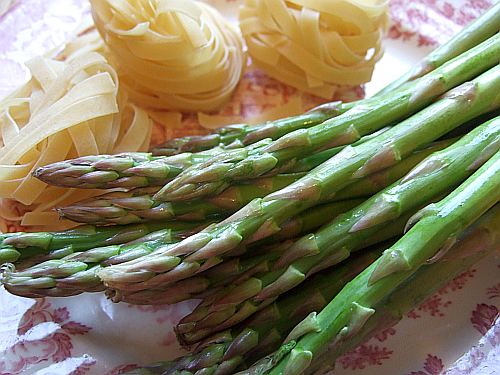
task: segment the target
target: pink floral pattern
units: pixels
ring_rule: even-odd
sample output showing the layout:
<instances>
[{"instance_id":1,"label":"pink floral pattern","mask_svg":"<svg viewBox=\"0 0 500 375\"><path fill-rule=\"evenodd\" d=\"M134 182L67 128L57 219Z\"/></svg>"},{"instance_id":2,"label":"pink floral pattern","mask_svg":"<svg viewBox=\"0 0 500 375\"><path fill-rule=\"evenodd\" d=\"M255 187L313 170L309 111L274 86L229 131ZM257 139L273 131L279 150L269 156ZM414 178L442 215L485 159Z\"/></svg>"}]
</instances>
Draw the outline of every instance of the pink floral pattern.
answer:
<instances>
[{"instance_id":1,"label":"pink floral pattern","mask_svg":"<svg viewBox=\"0 0 500 375\"><path fill-rule=\"evenodd\" d=\"M51 303L44 299L39 299L23 316L19 324L18 330L19 340L11 347L5 355L6 359L0 361L0 374L4 375L11 374L18 374L27 370L31 365L50 360L55 363L60 362L72 355L73 345L71 339L71 335L83 335L89 332L91 328L83 324L70 320L70 315L66 307L53 309ZM23 338L31 331L41 324L51 322L58 324L58 328L49 334L39 339L32 340Z\"/></svg>"},{"instance_id":2,"label":"pink floral pattern","mask_svg":"<svg viewBox=\"0 0 500 375\"><path fill-rule=\"evenodd\" d=\"M92 359L88 359L90 360L83 361L76 369L72 371L69 375L85 375L92 369L90 368L96 364L96 361Z\"/></svg>"},{"instance_id":3,"label":"pink floral pattern","mask_svg":"<svg viewBox=\"0 0 500 375\"><path fill-rule=\"evenodd\" d=\"M421 318L425 314L435 317L445 317L445 309L449 308L452 303L450 293L463 289L467 282L473 278L477 270L472 268L464 272L455 278L449 283L440 289L438 292L428 299L415 309L411 310L407 315L410 319L416 319Z\"/></svg>"},{"instance_id":4,"label":"pink floral pattern","mask_svg":"<svg viewBox=\"0 0 500 375\"><path fill-rule=\"evenodd\" d=\"M377 345L372 345L362 344L352 351L345 353L338 361L344 369L349 369L353 370L366 368L367 366L382 365L383 361L389 359L394 351L390 350L386 347L382 347Z\"/></svg>"},{"instance_id":5,"label":"pink floral pattern","mask_svg":"<svg viewBox=\"0 0 500 375\"><path fill-rule=\"evenodd\" d=\"M495 285L487 289L487 294L489 299L500 298L500 282Z\"/></svg>"},{"instance_id":6,"label":"pink floral pattern","mask_svg":"<svg viewBox=\"0 0 500 375\"><path fill-rule=\"evenodd\" d=\"M423 367L423 370L415 371L410 372L408 375L438 375L442 373L444 369L444 367L442 359L434 355L428 354Z\"/></svg>"},{"instance_id":7,"label":"pink floral pattern","mask_svg":"<svg viewBox=\"0 0 500 375\"><path fill-rule=\"evenodd\" d=\"M396 331L394 327L390 327L390 328L383 329L383 330L379 332L374 336L378 341L383 342L387 340L390 336L394 336L396 333Z\"/></svg>"},{"instance_id":8,"label":"pink floral pattern","mask_svg":"<svg viewBox=\"0 0 500 375\"><path fill-rule=\"evenodd\" d=\"M499 311L497 307L493 305L489 305L482 303L477 305L475 310L472 313L470 320L474 328L480 333L484 335L493 327L496 321L499 317ZM497 342L493 342L492 345L497 345Z\"/></svg>"},{"instance_id":9,"label":"pink floral pattern","mask_svg":"<svg viewBox=\"0 0 500 375\"><path fill-rule=\"evenodd\" d=\"M28 330L41 323L46 322L51 322L58 323L62 329L68 333L68 334L79 335L85 334L89 332L91 328L74 321L70 321L70 315L66 307L51 309L51 303L44 298L37 300L34 306L25 313L18 329L18 334L20 335L25 334Z\"/></svg>"},{"instance_id":10,"label":"pink floral pattern","mask_svg":"<svg viewBox=\"0 0 500 375\"><path fill-rule=\"evenodd\" d=\"M181 308L180 304L175 305L128 305L128 308L135 309L140 311L144 313L154 313L155 317L154 319L158 325L169 326L175 326L185 314L185 310ZM160 344L167 347L172 345L176 343L177 341L175 333L171 330L164 334L160 341Z\"/></svg>"},{"instance_id":11,"label":"pink floral pattern","mask_svg":"<svg viewBox=\"0 0 500 375\"><path fill-rule=\"evenodd\" d=\"M413 319L417 319L423 316L417 312L422 312L430 314L432 316L438 316L442 317L445 315L444 310L445 308L449 307L452 302L449 300L444 300L438 293L421 304L418 308L411 311L406 315Z\"/></svg>"},{"instance_id":12,"label":"pink floral pattern","mask_svg":"<svg viewBox=\"0 0 500 375\"><path fill-rule=\"evenodd\" d=\"M438 293L442 295L457 291L463 289L466 284L474 277L477 272L477 270L473 268L470 269L464 272L455 278L449 283L447 285L440 289Z\"/></svg>"},{"instance_id":13,"label":"pink floral pattern","mask_svg":"<svg viewBox=\"0 0 500 375\"><path fill-rule=\"evenodd\" d=\"M400 39L404 41L416 41L419 47L426 46L433 46L444 43L448 39L454 34L460 30L460 27L469 23L494 4L494 0L467 0L458 7L453 1L433 0L416 0L409 2L405 0L392 0L390 9L392 21L388 34L389 38L396 39Z\"/></svg>"}]
</instances>

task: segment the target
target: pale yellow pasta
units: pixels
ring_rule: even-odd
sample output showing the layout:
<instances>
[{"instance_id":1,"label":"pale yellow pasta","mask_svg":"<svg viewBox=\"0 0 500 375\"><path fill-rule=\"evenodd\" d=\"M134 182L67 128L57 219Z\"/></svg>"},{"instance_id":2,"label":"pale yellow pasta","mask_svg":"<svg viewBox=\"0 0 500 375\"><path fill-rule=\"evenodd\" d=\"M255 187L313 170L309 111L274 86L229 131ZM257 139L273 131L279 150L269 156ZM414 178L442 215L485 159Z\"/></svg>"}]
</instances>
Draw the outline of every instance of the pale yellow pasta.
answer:
<instances>
[{"instance_id":1,"label":"pale yellow pasta","mask_svg":"<svg viewBox=\"0 0 500 375\"><path fill-rule=\"evenodd\" d=\"M92 12L96 26L110 51L110 62L117 68L121 85L133 102L145 108L167 110L196 111L209 111L218 109L228 101L239 81L246 63L246 57L243 47L243 40L238 30L213 8L203 3L190 0L91 0Z\"/></svg>"},{"instance_id":2,"label":"pale yellow pasta","mask_svg":"<svg viewBox=\"0 0 500 375\"><path fill-rule=\"evenodd\" d=\"M129 103L125 94L120 92L117 74L102 55L91 50L103 50L98 34L87 34L69 44L63 53L65 61L59 61L45 57L38 57L26 63L32 74L31 80L0 102L0 216L8 220L21 221L22 225L39 229L61 229L75 224L58 220L53 207L69 204L100 193L96 190L64 189L47 185L31 175L36 168L66 159L85 155L114 153L122 151L146 150L151 136L152 121L145 111ZM93 46L83 52L78 47L89 41L94 41Z\"/></svg>"},{"instance_id":3,"label":"pale yellow pasta","mask_svg":"<svg viewBox=\"0 0 500 375\"><path fill-rule=\"evenodd\" d=\"M358 85L370 81L375 64L382 55L381 38L387 22L388 0L246 0L240 10L240 28L244 37L254 64L262 69L269 75L300 90L325 98L331 98L339 85Z\"/></svg>"}]
</instances>

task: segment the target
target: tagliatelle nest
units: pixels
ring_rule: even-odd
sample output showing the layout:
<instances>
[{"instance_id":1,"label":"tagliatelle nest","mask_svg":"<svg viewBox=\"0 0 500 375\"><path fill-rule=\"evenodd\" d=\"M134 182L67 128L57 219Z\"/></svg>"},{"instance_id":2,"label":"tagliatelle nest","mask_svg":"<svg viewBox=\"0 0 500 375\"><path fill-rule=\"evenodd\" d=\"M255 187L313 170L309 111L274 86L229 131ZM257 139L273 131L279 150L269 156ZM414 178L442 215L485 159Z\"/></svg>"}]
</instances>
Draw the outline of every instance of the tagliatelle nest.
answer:
<instances>
[{"instance_id":1,"label":"tagliatelle nest","mask_svg":"<svg viewBox=\"0 0 500 375\"><path fill-rule=\"evenodd\" d=\"M111 52L112 62L117 68L121 84L126 88L131 100L147 108L194 111L209 111L218 109L229 100L240 79L246 63L246 58L243 48L243 40L238 30L211 6L199 2L188 0L91 0L94 22Z\"/></svg>"},{"instance_id":2,"label":"tagliatelle nest","mask_svg":"<svg viewBox=\"0 0 500 375\"><path fill-rule=\"evenodd\" d=\"M382 55L382 37L387 21L388 0L245 0L240 12L240 26L254 64L262 69L269 75L289 85L324 98L332 98L338 85L359 85L370 81L375 64Z\"/></svg>"}]
</instances>

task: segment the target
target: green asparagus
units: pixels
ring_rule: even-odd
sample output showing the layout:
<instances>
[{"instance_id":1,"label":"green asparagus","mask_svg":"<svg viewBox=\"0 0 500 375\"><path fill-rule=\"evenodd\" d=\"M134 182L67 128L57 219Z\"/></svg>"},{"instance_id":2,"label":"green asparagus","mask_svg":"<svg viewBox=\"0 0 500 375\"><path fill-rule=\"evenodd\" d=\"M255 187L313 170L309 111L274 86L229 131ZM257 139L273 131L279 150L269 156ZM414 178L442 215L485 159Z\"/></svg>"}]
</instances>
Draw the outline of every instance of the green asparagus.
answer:
<instances>
[{"instance_id":1,"label":"green asparagus","mask_svg":"<svg viewBox=\"0 0 500 375\"><path fill-rule=\"evenodd\" d=\"M327 301L335 296L342 286L372 262L378 251L372 250L340 264L337 268L324 271L308 280L296 293L285 295L240 325L212 336L198 345L193 353L171 361L161 362L136 369L127 374L134 375L152 375L156 374L173 375L185 370L185 375L192 375L198 371L206 370L213 371L219 370L221 375L233 373L239 369L241 374L256 374L264 371L272 357L264 357L278 348L280 343L290 334L289 339L297 337L310 318L292 330L300 316L305 317L322 309ZM375 312L361 330L338 345L331 348L314 361L308 369L308 373L323 373L333 369L332 365L337 357L383 329L395 325L404 315L438 290L442 286L478 261L498 248L500 239L498 228L500 224L500 206L492 209L466 230L446 256L434 263L422 267L416 274L380 303L376 305ZM260 360L251 368L242 370L255 360Z\"/></svg>"},{"instance_id":2,"label":"green asparagus","mask_svg":"<svg viewBox=\"0 0 500 375\"><path fill-rule=\"evenodd\" d=\"M192 165L209 159L211 153L203 154L196 154L186 153L168 157L156 157L149 153L137 153L124 153L113 155L104 155L86 156L75 159L53 163L35 170L34 176L47 183L55 186L100 189L105 189L122 187L126 188L152 186L161 186L177 175L184 169Z\"/></svg>"},{"instance_id":3,"label":"green asparagus","mask_svg":"<svg viewBox=\"0 0 500 375\"><path fill-rule=\"evenodd\" d=\"M239 283L258 273L268 271L271 264L281 257L282 253L287 250L294 238L317 228L334 217L351 209L361 203L361 200L348 200L322 205L306 211L282 224L280 232L275 235L251 245L249 254L244 254L247 250L243 247L238 248L236 252L231 252L232 258L205 271L197 273L197 276L186 279L165 287L153 288L137 291L119 291L108 289L107 293L116 302L121 301L133 304L161 304L177 302L192 298L210 298L221 288L232 283Z\"/></svg>"},{"instance_id":4,"label":"green asparagus","mask_svg":"<svg viewBox=\"0 0 500 375\"><path fill-rule=\"evenodd\" d=\"M0 234L0 263L28 261L32 262L60 258L75 252L83 251L100 246L122 244L137 239L157 230L168 228L174 231L188 231L202 223L196 223L157 222L132 225L98 227L87 225L59 232L39 232L27 233L21 232Z\"/></svg>"},{"instance_id":5,"label":"green asparagus","mask_svg":"<svg viewBox=\"0 0 500 375\"><path fill-rule=\"evenodd\" d=\"M342 354L349 350L353 349L358 345L378 332L394 325L401 320L404 315L434 293L444 285L481 259L497 250L500 245L500 238L498 229L500 225L500 209L498 205L489 211L470 227L466 231L458 240L443 258L439 259L434 263L423 266L408 280L386 298L376 304L373 314L356 334L346 337L343 341L331 346L314 360L306 371L307 374L323 374L332 370L335 360ZM241 375L263 374L268 366L272 367L273 355L259 361L253 366L237 374ZM307 326L307 321L298 325L294 332L301 332L300 327ZM300 335L293 335L288 337L297 339ZM144 375L149 373L144 371Z\"/></svg>"},{"instance_id":6,"label":"green asparagus","mask_svg":"<svg viewBox=\"0 0 500 375\"><path fill-rule=\"evenodd\" d=\"M425 264L434 262L443 257L469 225L500 201L500 152L498 152L454 191L442 200L419 211L408 223L408 232L392 246L384 252L382 256L354 279L309 323L314 329L299 339L288 354L269 370L261 373L288 375L302 374L306 372L311 363L329 348L334 348L356 335L375 312L375 307Z\"/></svg>"},{"instance_id":7,"label":"green asparagus","mask_svg":"<svg viewBox=\"0 0 500 375\"><path fill-rule=\"evenodd\" d=\"M185 153L167 157L156 157L146 153L125 153L114 155L104 155L90 156L54 163L37 169L34 175L43 181L56 186L86 188L100 188L104 189L117 188L130 188L145 187L156 193L162 185L177 175L184 169L193 164L198 164L221 151L219 147L195 154ZM281 168L291 173L296 169L300 171L306 171L320 164L343 149L340 145L303 160L291 162ZM251 145L249 148L257 148L266 146L271 142L270 138ZM374 135L369 135L355 142L360 143L370 139ZM102 214L114 216L112 210L107 210Z\"/></svg>"},{"instance_id":8,"label":"green asparagus","mask_svg":"<svg viewBox=\"0 0 500 375\"><path fill-rule=\"evenodd\" d=\"M362 244L380 235L391 221L414 210L440 195L445 193L465 180L486 159L500 149L500 117L482 125L445 150L436 152L419 164L400 181L383 190L352 210L338 217L315 233L304 236L288 248L285 254L269 266L273 271L258 274L238 285L234 283L218 293L216 298L202 303L189 315L182 319L177 329L181 342L191 344L212 333L231 326L257 311L281 294L297 286L318 267L331 266L346 258ZM388 226L398 228L394 223Z\"/></svg>"},{"instance_id":9,"label":"green asparagus","mask_svg":"<svg viewBox=\"0 0 500 375\"><path fill-rule=\"evenodd\" d=\"M86 292L104 291L104 285L95 273L99 268L132 260L151 253L161 246L165 247L197 231L207 225L207 223L202 224L200 229L200 224L184 223L185 228L180 230L166 229L159 230L149 233L144 236L123 244L96 247L77 252L73 251L62 257L53 256L48 260L42 261L17 272L13 264L4 265L0 280L7 290L13 294L34 298L47 296L60 297L75 295ZM56 251L48 254L60 255L62 251Z\"/></svg>"},{"instance_id":10,"label":"green asparagus","mask_svg":"<svg viewBox=\"0 0 500 375\"><path fill-rule=\"evenodd\" d=\"M100 270L99 275L111 289L133 289L138 290L174 282L192 275L210 259L219 259L243 242L247 243L267 237L278 231L281 223L310 207L327 200L331 200L336 192L358 179L390 166L416 149L430 143L454 128L484 112L498 108L500 101L498 90L500 86L500 67L497 66L474 80L458 87L435 103L375 138L355 147L350 146L296 182L281 190L271 194L262 199L256 199L227 219L182 241L163 253L156 253L154 257L163 264L162 270L158 267L153 270L146 266L147 258Z\"/></svg>"},{"instance_id":11,"label":"green asparagus","mask_svg":"<svg viewBox=\"0 0 500 375\"><path fill-rule=\"evenodd\" d=\"M276 139L296 129L311 127L337 115L347 110L352 105L339 102L331 102L319 106L301 115L281 119L254 126L245 124L232 125L216 129L213 133L202 136L191 136L173 139L168 141L162 145L152 149L153 155L163 155L168 156L186 152L197 152L207 150L214 147L222 146L229 149L251 144L266 138Z\"/></svg>"},{"instance_id":12,"label":"green asparagus","mask_svg":"<svg viewBox=\"0 0 500 375\"><path fill-rule=\"evenodd\" d=\"M289 174L253 180L251 184L242 184L236 185L217 196L210 199L184 202L167 202L161 203L153 200L152 194L156 193L157 189L141 189L130 192L114 192L98 197L89 199L67 207L58 208L59 215L74 221L96 224L124 224L149 221L150 220L201 220L217 215L226 216L255 198L264 196L271 192L281 189L300 178L304 174Z\"/></svg>"},{"instance_id":13,"label":"green asparagus","mask_svg":"<svg viewBox=\"0 0 500 375\"><path fill-rule=\"evenodd\" d=\"M498 66L500 59L500 33L446 63L442 66L398 90L380 97L364 100L363 105L357 106L341 115L310 128L293 131L264 147L253 150L242 148L232 150L215 156L207 161L188 168L167 184L154 196L154 200L163 201L183 200L217 194L239 179L255 178L281 166L291 160L303 158L315 151L354 142L361 137L409 116L426 106L443 93L492 67Z\"/></svg>"}]
</instances>

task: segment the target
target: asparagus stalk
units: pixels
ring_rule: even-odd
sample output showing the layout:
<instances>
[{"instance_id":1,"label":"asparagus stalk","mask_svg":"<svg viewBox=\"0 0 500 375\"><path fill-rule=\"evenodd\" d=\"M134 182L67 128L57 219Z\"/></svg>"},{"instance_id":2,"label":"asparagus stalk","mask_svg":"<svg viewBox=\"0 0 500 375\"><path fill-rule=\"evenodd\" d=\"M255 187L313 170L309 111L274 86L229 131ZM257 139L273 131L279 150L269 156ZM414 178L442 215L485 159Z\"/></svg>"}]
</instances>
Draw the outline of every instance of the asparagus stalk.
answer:
<instances>
[{"instance_id":1,"label":"asparagus stalk","mask_svg":"<svg viewBox=\"0 0 500 375\"><path fill-rule=\"evenodd\" d=\"M166 229L157 231L123 245L105 246L71 254L60 259L43 262L19 272L12 268L8 268L3 277L3 282L9 292L25 297L56 296L60 297L104 290L104 286L96 273L101 268L133 260L158 251L164 251L184 237L200 229L193 224L185 223L186 230L176 231ZM225 285L244 274L248 277L253 273L260 271L265 263L277 259L280 255L279 249L267 250L264 255L245 259L234 258L229 264L209 270L216 272L199 273L197 276L164 288L154 288L135 293L107 291L108 297L117 302L122 301L135 304L158 304L175 303L180 301L206 295L207 290ZM298 236L305 231L319 226L328 220L358 205L360 200L353 200L331 203L302 214L285 223L280 240Z\"/></svg>"},{"instance_id":2,"label":"asparagus stalk","mask_svg":"<svg viewBox=\"0 0 500 375\"><path fill-rule=\"evenodd\" d=\"M167 157L157 157L147 153L125 153L114 155L104 155L90 156L54 163L37 169L34 175L43 181L56 186L86 188L100 188L104 189L117 188L146 188L152 192L157 193L161 186L177 175L184 169L191 165L200 163L221 151L220 147L197 153L185 153ZM336 147L320 153L304 160L291 162L282 169L292 173L296 169L302 171L311 169L341 151L343 147ZM258 148L269 144L270 139L266 139L261 142L254 143L248 148ZM101 214L113 217L114 211L109 208ZM357 144L369 139L374 135L370 135L360 139ZM155 202L150 198L146 198L153 203L159 206L160 202ZM121 224L128 223L125 219ZM139 204L146 204L142 200ZM293 168L296 163L298 168Z\"/></svg>"},{"instance_id":3,"label":"asparagus stalk","mask_svg":"<svg viewBox=\"0 0 500 375\"><path fill-rule=\"evenodd\" d=\"M169 220L175 218L179 220L200 220L217 215L226 215L233 213L252 200L266 195L284 187L304 176L303 171L311 170L332 156L341 151L343 147L337 147L312 156L296 163L296 168L289 164L285 170L293 172L297 169L303 173L293 173L285 175L279 175L250 180L230 187L216 196L209 199L184 202L157 202L152 197L160 189L156 187L140 188L125 192L113 192L79 202L73 205L56 209L62 217L78 222L93 224L126 224L142 222L152 220ZM354 144L360 144L382 133L378 132L362 138Z\"/></svg>"},{"instance_id":4,"label":"asparagus stalk","mask_svg":"<svg viewBox=\"0 0 500 375\"><path fill-rule=\"evenodd\" d=\"M173 222L169 223L161 222L131 225L98 227L87 225L59 232L40 232L26 233L22 232L10 233L0 235L0 264L10 262L27 261L38 261L61 258L74 252L78 252L102 246L121 244L137 239L157 230L167 228L173 231L188 231L202 223Z\"/></svg>"},{"instance_id":5,"label":"asparagus stalk","mask_svg":"<svg viewBox=\"0 0 500 375\"><path fill-rule=\"evenodd\" d=\"M276 171L285 172L307 172L320 165L343 150L346 145L342 145L318 152L299 160L293 159L284 165L270 171L269 174L273 175ZM376 137L389 129L389 127L385 127L371 134L366 135L361 138L352 144L352 146L356 146Z\"/></svg>"},{"instance_id":6,"label":"asparagus stalk","mask_svg":"<svg viewBox=\"0 0 500 375\"><path fill-rule=\"evenodd\" d=\"M295 174L279 175L267 178L255 179L252 183L235 185L215 197L205 200L197 200L182 202L157 202L152 198L152 194L156 193L157 189L141 189L129 192L114 192L80 202L71 206L59 208L58 211L61 216L74 221L95 224L124 224L142 222L153 220L201 220L218 215L225 216L235 211L252 200L283 188L302 177L303 174Z\"/></svg>"},{"instance_id":7,"label":"asparagus stalk","mask_svg":"<svg viewBox=\"0 0 500 375\"><path fill-rule=\"evenodd\" d=\"M133 187L160 186L179 174L184 169L192 165L207 160L211 153L201 154L184 153L170 157L156 157L149 153L137 153L124 153L113 155L104 155L86 156L75 159L53 163L35 170L34 176L46 183L55 186L100 189L105 189L122 187L129 188Z\"/></svg>"},{"instance_id":8,"label":"asparagus stalk","mask_svg":"<svg viewBox=\"0 0 500 375\"><path fill-rule=\"evenodd\" d=\"M423 108L443 93L492 67L498 66L500 59L500 35L495 35L484 42L415 81L390 94L365 100L362 105L313 127L294 131L274 141L268 146L253 150L242 148L236 149L217 155L205 162L189 168L167 184L153 197L157 200L162 201L183 200L217 194L239 179L255 178L283 165L290 160L303 158L315 151L354 142L361 137L405 118Z\"/></svg>"},{"instance_id":9,"label":"asparagus stalk","mask_svg":"<svg viewBox=\"0 0 500 375\"><path fill-rule=\"evenodd\" d=\"M186 152L198 152L210 149L215 147L230 148L245 146L256 142L266 138L276 139L296 129L311 127L337 115L349 109L352 105L339 102L331 102L314 108L307 112L300 115L267 122L263 124L254 126L245 124L231 125L217 129L211 134L200 136L189 136L170 140L152 150L152 155L160 155L169 156Z\"/></svg>"},{"instance_id":10,"label":"asparagus stalk","mask_svg":"<svg viewBox=\"0 0 500 375\"><path fill-rule=\"evenodd\" d=\"M158 268L152 270L146 266L147 258L104 269L100 273L100 277L113 289L126 289L133 288L137 290L174 282L192 275L210 259L220 259L243 242L247 243L267 237L275 233L281 223L310 207L330 199L341 189L358 179L390 166L416 149L433 141L461 124L482 113L498 108L500 99L498 95L500 84L500 67L496 67L474 80L459 87L425 109L375 138L355 147L349 147L286 188L271 194L262 199L256 199L227 219L182 241L164 253L156 253L154 257L164 265L162 269Z\"/></svg>"},{"instance_id":11,"label":"asparagus stalk","mask_svg":"<svg viewBox=\"0 0 500 375\"><path fill-rule=\"evenodd\" d=\"M500 149L500 117L482 125L445 150L436 152L414 168L411 172L400 181L383 190L352 210L336 218L315 233L304 236L288 248L285 254L270 265L271 271L258 274L240 284L234 283L217 293L217 298L202 302L191 314L182 319L176 329L181 342L191 344L212 333L230 327L266 305L283 293L297 286L319 267L331 266L346 258L362 244L381 234L391 221L414 210L455 187L467 178L480 163Z\"/></svg>"},{"instance_id":12,"label":"asparagus stalk","mask_svg":"<svg viewBox=\"0 0 500 375\"><path fill-rule=\"evenodd\" d=\"M434 262L446 254L466 228L500 200L500 152L497 152L490 160L454 191L439 202L428 206L415 215L409 222L407 233L391 247L385 251L381 257L350 282L322 311L318 316L310 320L310 327L314 327L314 331L308 333L298 340L291 351L271 369L263 373L288 375L305 373L312 361L328 348L334 348L358 333L375 312L375 307L415 273L423 265Z\"/></svg>"},{"instance_id":13,"label":"asparagus stalk","mask_svg":"<svg viewBox=\"0 0 500 375\"><path fill-rule=\"evenodd\" d=\"M47 183L55 186L99 189L144 187L153 186L161 186L190 166L209 160L211 156L219 154L223 151L219 147L197 153L184 153L167 157L163 156L155 156L150 153L131 152L112 155L94 155L58 162L35 169L34 176ZM266 139L248 146L249 149L256 149L268 145L272 140Z\"/></svg>"},{"instance_id":14,"label":"asparagus stalk","mask_svg":"<svg viewBox=\"0 0 500 375\"><path fill-rule=\"evenodd\" d=\"M440 259L433 263L422 266L413 276L401 285L386 298L376 304L374 313L356 334L346 337L343 341L329 347L314 360L305 372L309 374L322 374L332 370L336 359L345 352L352 349L381 330L394 325L401 320L403 316L433 294L440 288L481 259L492 252L497 250L500 243L499 229L500 223L500 209L497 205L484 215L470 227L466 231L452 247L444 258ZM273 356L263 359L249 369L240 372L238 375L264 373ZM299 337L293 335L288 338L298 339ZM297 327L304 327L307 321Z\"/></svg>"},{"instance_id":15,"label":"asparagus stalk","mask_svg":"<svg viewBox=\"0 0 500 375\"><path fill-rule=\"evenodd\" d=\"M293 173L260 178L236 185L230 187L215 197L204 200L169 202L160 203L153 200L152 195L159 190L154 188L138 189L127 192L114 192L80 202L70 206L59 208L58 211L61 216L74 221L92 224L125 224L145 222L152 220L202 220L217 216L228 216L253 200L259 198L283 188L303 177L306 173ZM333 199L334 201L370 196L400 178L419 162L432 153L451 144L452 140L445 140L434 144L421 150L416 151L396 165L375 175L364 178L339 192Z\"/></svg>"},{"instance_id":16,"label":"asparagus stalk","mask_svg":"<svg viewBox=\"0 0 500 375\"><path fill-rule=\"evenodd\" d=\"M442 65L453 58L482 42L494 35L500 30L500 3L497 3L481 16L464 28L446 43L438 47L428 55L419 63L398 79L390 84L380 91L377 95L383 95L391 92L406 83L420 77Z\"/></svg>"},{"instance_id":17,"label":"asparagus stalk","mask_svg":"<svg viewBox=\"0 0 500 375\"><path fill-rule=\"evenodd\" d=\"M192 375L198 371L208 370L222 374L231 374L240 366L244 364L250 364L255 360L276 350L293 327L313 311L321 310L346 284L380 255L381 249L377 247L343 263L334 270L328 270L309 279L297 293L287 295L280 298L248 320L234 328L212 336L198 345L194 353L171 361L154 364L131 372L131 373L144 375L157 374L171 375L182 373Z\"/></svg>"}]
</instances>

